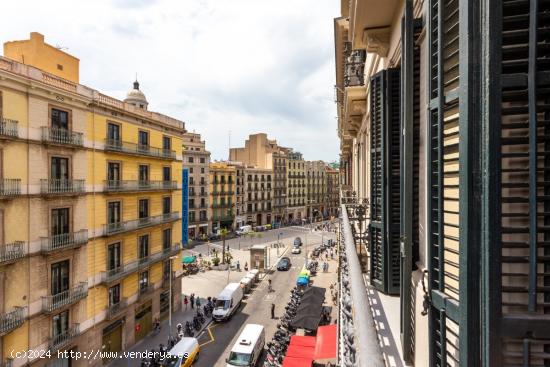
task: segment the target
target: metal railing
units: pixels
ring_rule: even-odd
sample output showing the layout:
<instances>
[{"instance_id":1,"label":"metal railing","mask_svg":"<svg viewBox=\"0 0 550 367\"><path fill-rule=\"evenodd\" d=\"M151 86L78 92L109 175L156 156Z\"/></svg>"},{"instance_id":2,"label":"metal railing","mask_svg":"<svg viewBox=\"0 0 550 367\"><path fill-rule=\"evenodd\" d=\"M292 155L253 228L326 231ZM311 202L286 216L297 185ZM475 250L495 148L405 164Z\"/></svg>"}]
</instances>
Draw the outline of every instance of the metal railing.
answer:
<instances>
[{"instance_id":1,"label":"metal railing","mask_svg":"<svg viewBox=\"0 0 550 367\"><path fill-rule=\"evenodd\" d=\"M151 181L129 180L105 180L104 183L104 191L109 192L136 191L161 190L172 190L177 189L177 181ZM191 194L188 195L192 196Z\"/></svg>"},{"instance_id":2,"label":"metal railing","mask_svg":"<svg viewBox=\"0 0 550 367\"><path fill-rule=\"evenodd\" d=\"M172 212L155 216L142 218L121 222L110 223L105 225L103 231L104 235L108 235L130 231L137 229L151 226L175 220L179 220L180 216L179 212Z\"/></svg>"},{"instance_id":3,"label":"metal railing","mask_svg":"<svg viewBox=\"0 0 550 367\"><path fill-rule=\"evenodd\" d=\"M59 308L76 302L82 299L87 297L88 293L88 284L85 282L80 282L79 284L72 288L54 295L44 296L42 298L42 312L51 312Z\"/></svg>"},{"instance_id":4,"label":"metal railing","mask_svg":"<svg viewBox=\"0 0 550 367\"><path fill-rule=\"evenodd\" d=\"M8 244L0 245L0 264L6 262L11 262L26 256L27 252L26 246L26 242L20 241L16 241Z\"/></svg>"},{"instance_id":5,"label":"metal railing","mask_svg":"<svg viewBox=\"0 0 550 367\"><path fill-rule=\"evenodd\" d=\"M122 265L116 268L101 272L101 281L104 283L109 283L122 278L131 273L135 272L138 268L138 261L133 261Z\"/></svg>"},{"instance_id":6,"label":"metal railing","mask_svg":"<svg viewBox=\"0 0 550 367\"><path fill-rule=\"evenodd\" d=\"M117 303L109 306L107 312L107 320L111 320L122 314L128 306L128 302L126 298L124 298Z\"/></svg>"},{"instance_id":7,"label":"metal railing","mask_svg":"<svg viewBox=\"0 0 550 367\"><path fill-rule=\"evenodd\" d=\"M57 144L70 145L83 146L83 133L75 132L66 129L51 127L41 126L42 134L42 141L44 142Z\"/></svg>"},{"instance_id":8,"label":"metal railing","mask_svg":"<svg viewBox=\"0 0 550 367\"><path fill-rule=\"evenodd\" d=\"M347 58L346 58L344 74L344 87L363 86L364 84L364 69L366 57L366 50L353 50Z\"/></svg>"},{"instance_id":9,"label":"metal railing","mask_svg":"<svg viewBox=\"0 0 550 367\"><path fill-rule=\"evenodd\" d=\"M9 179L3 178L5 179L0 179L0 196L8 197L21 195L21 179Z\"/></svg>"},{"instance_id":10,"label":"metal railing","mask_svg":"<svg viewBox=\"0 0 550 367\"><path fill-rule=\"evenodd\" d=\"M69 328L65 331L57 335L51 336L49 344L51 350L56 350L60 349L69 345L74 338L80 335L80 331L79 324L75 324Z\"/></svg>"},{"instance_id":11,"label":"metal railing","mask_svg":"<svg viewBox=\"0 0 550 367\"><path fill-rule=\"evenodd\" d=\"M85 193L85 180L83 179L74 180L70 179L41 179L41 194L64 194Z\"/></svg>"},{"instance_id":12,"label":"metal railing","mask_svg":"<svg viewBox=\"0 0 550 367\"><path fill-rule=\"evenodd\" d=\"M341 204L341 217L339 241L340 266L339 293L339 333L338 338L339 348L339 365L346 367L366 366L381 367L385 366L376 331L367 294L367 287L364 282L362 270L350 221L348 215L346 204Z\"/></svg>"},{"instance_id":13,"label":"metal railing","mask_svg":"<svg viewBox=\"0 0 550 367\"><path fill-rule=\"evenodd\" d=\"M161 158L172 159L176 159L176 152L173 150L159 148L127 142L124 142L120 140L112 139L105 139L105 150L109 151L113 151L131 154L135 154Z\"/></svg>"},{"instance_id":14,"label":"metal railing","mask_svg":"<svg viewBox=\"0 0 550 367\"><path fill-rule=\"evenodd\" d=\"M0 360L0 367L13 367L13 358L7 358L3 364Z\"/></svg>"},{"instance_id":15,"label":"metal railing","mask_svg":"<svg viewBox=\"0 0 550 367\"><path fill-rule=\"evenodd\" d=\"M88 229L82 229L82 230L75 232L64 233L64 234L53 235L49 237L41 237L41 248L42 252L46 253L84 245L88 242Z\"/></svg>"},{"instance_id":16,"label":"metal railing","mask_svg":"<svg viewBox=\"0 0 550 367\"><path fill-rule=\"evenodd\" d=\"M18 121L4 118L0 118L0 135L12 137L18 137Z\"/></svg>"},{"instance_id":17,"label":"metal railing","mask_svg":"<svg viewBox=\"0 0 550 367\"><path fill-rule=\"evenodd\" d=\"M140 297L145 296L149 294L154 291L154 287L153 284L148 284L145 286L140 286L139 289L139 295Z\"/></svg>"},{"instance_id":18,"label":"metal railing","mask_svg":"<svg viewBox=\"0 0 550 367\"><path fill-rule=\"evenodd\" d=\"M13 311L6 313L0 314L0 336L18 327L24 323L26 316L26 307L16 307Z\"/></svg>"}]
</instances>

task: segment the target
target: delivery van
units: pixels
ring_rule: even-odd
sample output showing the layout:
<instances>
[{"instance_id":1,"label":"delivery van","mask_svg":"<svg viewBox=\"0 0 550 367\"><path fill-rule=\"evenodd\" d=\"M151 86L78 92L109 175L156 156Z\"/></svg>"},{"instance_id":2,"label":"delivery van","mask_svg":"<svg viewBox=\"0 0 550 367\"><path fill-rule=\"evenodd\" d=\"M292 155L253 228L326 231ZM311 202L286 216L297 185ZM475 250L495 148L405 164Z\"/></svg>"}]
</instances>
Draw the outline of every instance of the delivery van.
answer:
<instances>
[{"instance_id":1,"label":"delivery van","mask_svg":"<svg viewBox=\"0 0 550 367\"><path fill-rule=\"evenodd\" d=\"M191 366L194 362L198 360L199 356L199 344L197 339L192 337L183 337L169 352L163 364L167 367L186 367Z\"/></svg>"},{"instance_id":2,"label":"delivery van","mask_svg":"<svg viewBox=\"0 0 550 367\"><path fill-rule=\"evenodd\" d=\"M255 366L260 358L264 348L265 340L265 330L262 325L254 324L247 324L239 336L236 342L232 348L229 356L226 360L226 367L243 366L251 367Z\"/></svg>"},{"instance_id":3,"label":"delivery van","mask_svg":"<svg viewBox=\"0 0 550 367\"><path fill-rule=\"evenodd\" d=\"M245 225L243 226L235 232L236 234L240 236L243 235L253 232L252 228L253 227L249 225Z\"/></svg>"},{"instance_id":4,"label":"delivery van","mask_svg":"<svg viewBox=\"0 0 550 367\"><path fill-rule=\"evenodd\" d=\"M212 314L212 318L216 321L221 321L230 319L233 314L239 307L243 298L243 290L240 283L229 283L221 292L218 296L214 305L214 309Z\"/></svg>"}]
</instances>

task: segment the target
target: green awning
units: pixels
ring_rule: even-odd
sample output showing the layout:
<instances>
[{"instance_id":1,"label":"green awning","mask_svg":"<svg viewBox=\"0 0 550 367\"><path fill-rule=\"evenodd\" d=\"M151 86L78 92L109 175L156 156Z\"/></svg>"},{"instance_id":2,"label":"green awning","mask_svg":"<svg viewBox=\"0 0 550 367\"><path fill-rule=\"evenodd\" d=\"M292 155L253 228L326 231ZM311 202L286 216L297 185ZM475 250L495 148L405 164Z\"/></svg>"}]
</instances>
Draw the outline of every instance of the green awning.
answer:
<instances>
[{"instance_id":1,"label":"green awning","mask_svg":"<svg viewBox=\"0 0 550 367\"><path fill-rule=\"evenodd\" d=\"M193 263L196 261L196 256L184 256L182 259L182 263L184 264L188 264Z\"/></svg>"}]
</instances>

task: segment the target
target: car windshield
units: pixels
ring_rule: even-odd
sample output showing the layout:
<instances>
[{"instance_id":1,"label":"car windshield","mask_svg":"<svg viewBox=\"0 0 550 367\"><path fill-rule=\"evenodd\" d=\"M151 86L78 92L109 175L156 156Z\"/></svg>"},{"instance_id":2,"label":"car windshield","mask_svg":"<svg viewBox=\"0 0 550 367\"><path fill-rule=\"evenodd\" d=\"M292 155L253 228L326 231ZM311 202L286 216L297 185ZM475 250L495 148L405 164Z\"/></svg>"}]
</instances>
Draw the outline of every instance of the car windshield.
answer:
<instances>
[{"instance_id":1,"label":"car windshield","mask_svg":"<svg viewBox=\"0 0 550 367\"><path fill-rule=\"evenodd\" d=\"M167 356L162 363L163 366L168 367L179 367L181 364L180 357L176 356Z\"/></svg>"},{"instance_id":2,"label":"car windshield","mask_svg":"<svg viewBox=\"0 0 550 367\"><path fill-rule=\"evenodd\" d=\"M248 366L250 359L250 354L231 352L229 358L227 362L232 365L241 366Z\"/></svg>"},{"instance_id":3,"label":"car windshield","mask_svg":"<svg viewBox=\"0 0 550 367\"><path fill-rule=\"evenodd\" d=\"M280 261L279 264L281 266L287 265L288 263L288 261L284 259Z\"/></svg>"},{"instance_id":4,"label":"car windshield","mask_svg":"<svg viewBox=\"0 0 550 367\"><path fill-rule=\"evenodd\" d=\"M222 300L218 299L215 304L215 308L219 308L228 309L230 305L230 301L228 300Z\"/></svg>"}]
</instances>

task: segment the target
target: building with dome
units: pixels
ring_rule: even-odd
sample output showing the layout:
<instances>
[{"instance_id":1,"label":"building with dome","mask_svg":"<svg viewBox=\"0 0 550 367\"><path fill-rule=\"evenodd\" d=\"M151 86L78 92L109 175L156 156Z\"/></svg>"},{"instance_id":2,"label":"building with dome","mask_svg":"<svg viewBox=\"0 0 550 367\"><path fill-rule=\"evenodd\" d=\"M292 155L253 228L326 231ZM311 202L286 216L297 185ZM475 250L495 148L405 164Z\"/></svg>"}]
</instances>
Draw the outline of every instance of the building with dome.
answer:
<instances>
[{"instance_id":1,"label":"building with dome","mask_svg":"<svg viewBox=\"0 0 550 367\"><path fill-rule=\"evenodd\" d=\"M139 88L139 83L136 78L133 84L133 89L132 89L128 92L126 97L123 102L133 105L142 109L147 110L148 106L148 103L146 98L144 94Z\"/></svg>"}]
</instances>

